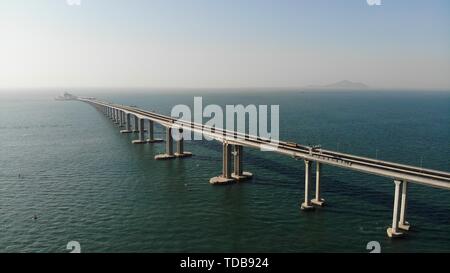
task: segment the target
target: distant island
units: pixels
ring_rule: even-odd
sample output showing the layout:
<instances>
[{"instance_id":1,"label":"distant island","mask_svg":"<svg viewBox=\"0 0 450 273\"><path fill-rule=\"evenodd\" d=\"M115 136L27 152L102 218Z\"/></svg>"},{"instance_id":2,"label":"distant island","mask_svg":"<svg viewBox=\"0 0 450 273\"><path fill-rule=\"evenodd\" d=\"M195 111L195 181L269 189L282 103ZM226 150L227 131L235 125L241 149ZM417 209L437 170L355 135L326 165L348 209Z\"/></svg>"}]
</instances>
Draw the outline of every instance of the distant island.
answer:
<instances>
[{"instance_id":1,"label":"distant island","mask_svg":"<svg viewBox=\"0 0 450 273\"><path fill-rule=\"evenodd\" d=\"M311 85L303 87L303 89L314 89L339 90L362 90L367 89L370 87L369 86L363 83L357 82L353 82L348 80L344 80L338 82L326 85Z\"/></svg>"},{"instance_id":2,"label":"distant island","mask_svg":"<svg viewBox=\"0 0 450 273\"><path fill-rule=\"evenodd\" d=\"M54 99L58 101L59 101L76 100L77 98L77 97L67 92L64 92L64 94L60 96L58 96Z\"/></svg>"}]
</instances>

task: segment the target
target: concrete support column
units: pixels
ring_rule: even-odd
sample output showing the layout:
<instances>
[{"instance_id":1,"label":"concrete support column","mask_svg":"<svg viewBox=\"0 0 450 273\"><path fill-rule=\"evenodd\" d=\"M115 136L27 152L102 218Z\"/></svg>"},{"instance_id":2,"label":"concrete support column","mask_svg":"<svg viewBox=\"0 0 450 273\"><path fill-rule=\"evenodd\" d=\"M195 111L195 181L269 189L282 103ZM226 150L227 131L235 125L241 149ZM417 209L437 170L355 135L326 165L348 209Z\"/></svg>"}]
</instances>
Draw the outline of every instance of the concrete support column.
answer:
<instances>
[{"instance_id":1,"label":"concrete support column","mask_svg":"<svg viewBox=\"0 0 450 273\"><path fill-rule=\"evenodd\" d=\"M143 142L145 141L144 137L145 129L144 130L145 123L144 125L145 120L143 119L139 119L139 141Z\"/></svg>"},{"instance_id":2,"label":"concrete support column","mask_svg":"<svg viewBox=\"0 0 450 273\"><path fill-rule=\"evenodd\" d=\"M122 125L121 124L122 127L126 125L126 115L124 111L121 111L121 115Z\"/></svg>"},{"instance_id":3,"label":"concrete support column","mask_svg":"<svg viewBox=\"0 0 450 273\"><path fill-rule=\"evenodd\" d=\"M239 181L249 179L253 177L252 173L246 172L243 171L243 146L239 145L233 145L234 149L233 151L234 167L234 171L232 175L232 177Z\"/></svg>"},{"instance_id":4,"label":"concrete support column","mask_svg":"<svg viewBox=\"0 0 450 273\"><path fill-rule=\"evenodd\" d=\"M316 163L316 179L315 194L315 198L310 202L314 205L320 206L320 207L324 206L325 202L326 201L322 198L321 197L320 178L321 167L321 163L317 162Z\"/></svg>"},{"instance_id":5,"label":"concrete support column","mask_svg":"<svg viewBox=\"0 0 450 273\"><path fill-rule=\"evenodd\" d=\"M403 233L398 231L399 216L400 198L401 189L402 185L402 181L396 180L394 181L395 185L394 201L393 208L393 212L392 227L388 228L387 231L388 236L392 238L393 237L399 237L403 235Z\"/></svg>"},{"instance_id":6,"label":"concrete support column","mask_svg":"<svg viewBox=\"0 0 450 273\"><path fill-rule=\"evenodd\" d=\"M170 156L174 155L173 154L173 143L172 128L168 127L166 129L166 154Z\"/></svg>"},{"instance_id":7,"label":"concrete support column","mask_svg":"<svg viewBox=\"0 0 450 273\"><path fill-rule=\"evenodd\" d=\"M143 119L139 119L138 121L139 139L137 140L132 141L133 144L143 144L147 143L144 136L145 131L144 129L145 123L144 125L145 120ZM138 118L136 117L135 117L136 119Z\"/></svg>"},{"instance_id":8,"label":"concrete support column","mask_svg":"<svg viewBox=\"0 0 450 273\"><path fill-rule=\"evenodd\" d=\"M181 155L184 154L184 140L181 138L177 143L177 154Z\"/></svg>"},{"instance_id":9,"label":"concrete support column","mask_svg":"<svg viewBox=\"0 0 450 273\"><path fill-rule=\"evenodd\" d=\"M243 174L242 165L243 147L239 145L234 145L234 150L233 154L234 160L234 175L239 176L240 176Z\"/></svg>"},{"instance_id":10,"label":"concrete support column","mask_svg":"<svg viewBox=\"0 0 450 273\"><path fill-rule=\"evenodd\" d=\"M126 112L120 111L120 127L124 127L126 123L125 118L125 113Z\"/></svg>"},{"instance_id":11,"label":"concrete support column","mask_svg":"<svg viewBox=\"0 0 450 273\"><path fill-rule=\"evenodd\" d=\"M154 141L154 122L152 120L148 120L149 125L148 134L148 138L149 136L148 141L150 142Z\"/></svg>"},{"instance_id":12,"label":"concrete support column","mask_svg":"<svg viewBox=\"0 0 450 273\"><path fill-rule=\"evenodd\" d=\"M181 127L178 132L179 134L179 139L177 142L177 151L175 154L175 156L181 158L185 157L189 157L192 156L192 153L184 151L184 143L183 134L183 130Z\"/></svg>"},{"instance_id":13,"label":"concrete support column","mask_svg":"<svg viewBox=\"0 0 450 273\"><path fill-rule=\"evenodd\" d=\"M114 123L117 124L118 124L118 119L119 121L118 116L118 110L116 109L114 109Z\"/></svg>"},{"instance_id":14,"label":"concrete support column","mask_svg":"<svg viewBox=\"0 0 450 273\"><path fill-rule=\"evenodd\" d=\"M131 114L127 113L126 114L126 120L125 118L126 124L126 129L121 131L120 132L124 134L131 133Z\"/></svg>"},{"instance_id":15,"label":"concrete support column","mask_svg":"<svg viewBox=\"0 0 450 273\"><path fill-rule=\"evenodd\" d=\"M227 184L235 181L236 180L232 177L231 168L231 158L232 150L231 152L232 145L226 142L223 142L222 169L222 174L219 176L211 178L210 181L211 184Z\"/></svg>"},{"instance_id":16,"label":"concrete support column","mask_svg":"<svg viewBox=\"0 0 450 273\"><path fill-rule=\"evenodd\" d=\"M223 156L222 175L223 177L229 179L231 178L231 147L233 146L227 143L224 143L223 146Z\"/></svg>"},{"instance_id":17,"label":"concrete support column","mask_svg":"<svg viewBox=\"0 0 450 273\"><path fill-rule=\"evenodd\" d=\"M152 120L148 120L148 137L147 142L150 143L154 143L163 142L163 140L161 139L155 139L154 136L154 122Z\"/></svg>"},{"instance_id":18,"label":"concrete support column","mask_svg":"<svg viewBox=\"0 0 450 273\"><path fill-rule=\"evenodd\" d=\"M172 159L176 158L176 157L173 151L173 142L172 129L171 127L167 127L166 130L166 153L155 156L155 159L158 160L163 160Z\"/></svg>"},{"instance_id":19,"label":"concrete support column","mask_svg":"<svg viewBox=\"0 0 450 273\"><path fill-rule=\"evenodd\" d=\"M305 182L304 197L304 201L301 205L301 209L306 211L307 210L313 210L314 208L311 204L309 197L310 186L310 182L311 166L310 161L306 160L305 161Z\"/></svg>"},{"instance_id":20,"label":"concrete support column","mask_svg":"<svg viewBox=\"0 0 450 273\"><path fill-rule=\"evenodd\" d=\"M139 127L138 129L139 124L138 117L136 116L134 116L134 128L133 132L135 133L139 132Z\"/></svg>"},{"instance_id":21,"label":"concrete support column","mask_svg":"<svg viewBox=\"0 0 450 273\"><path fill-rule=\"evenodd\" d=\"M129 132L131 132L131 114L127 113L126 116L126 130Z\"/></svg>"},{"instance_id":22,"label":"concrete support column","mask_svg":"<svg viewBox=\"0 0 450 273\"><path fill-rule=\"evenodd\" d=\"M408 183L407 181L403 181L402 186L401 203L400 214L400 218L398 226L400 230L401 229L407 231L410 229L410 225L406 220L407 200Z\"/></svg>"}]
</instances>

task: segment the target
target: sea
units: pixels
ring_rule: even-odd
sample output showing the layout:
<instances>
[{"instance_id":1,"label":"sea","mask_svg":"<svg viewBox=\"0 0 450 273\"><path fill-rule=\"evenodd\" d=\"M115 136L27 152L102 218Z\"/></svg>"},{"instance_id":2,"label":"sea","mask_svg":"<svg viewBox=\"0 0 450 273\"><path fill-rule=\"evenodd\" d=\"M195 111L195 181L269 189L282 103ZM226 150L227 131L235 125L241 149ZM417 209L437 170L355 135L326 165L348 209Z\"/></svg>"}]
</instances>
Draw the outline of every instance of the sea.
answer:
<instances>
[{"instance_id":1,"label":"sea","mask_svg":"<svg viewBox=\"0 0 450 273\"><path fill-rule=\"evenodd\" d=\"M222 163L222 146L216 141L185 141L185 150L193 153L193 157L169 161L155 161L154 156L165 151L164 144L131 145L132 140L137 138L137 134L121 135L118 126L90 105L77 101L54 101L60 91L50 90L4 91L0 92L0 252L69 252L68 243L74 241L79 244L81 252L192 252L256 253L351 252L368 253L368 242L379 242L382 252L450 252L450 191L411 184L409 188L407 218L412 228L403 239L387 238L386 229L391 225L394 187L391 179L328 166L322 166L321 189L327 205L312 212L302 212L299 207L304 195L304 163L291 157L244 148L244 170L254 173L252 181L222 186L209 185L209 179L220 174ZM193 105L194 97L203 97L203 105L279 105L279 121L280 139L307 145L320 145L326 149L443 171L450 172L450 92L419 91L331 91L261 90L110 90L85 89L74 91L75 95L95 97L120 104L131 105L169 115L176 104ZM161 126L155 126L156 136L162 138L165 132Z\"/></svg>"}]
</instances>

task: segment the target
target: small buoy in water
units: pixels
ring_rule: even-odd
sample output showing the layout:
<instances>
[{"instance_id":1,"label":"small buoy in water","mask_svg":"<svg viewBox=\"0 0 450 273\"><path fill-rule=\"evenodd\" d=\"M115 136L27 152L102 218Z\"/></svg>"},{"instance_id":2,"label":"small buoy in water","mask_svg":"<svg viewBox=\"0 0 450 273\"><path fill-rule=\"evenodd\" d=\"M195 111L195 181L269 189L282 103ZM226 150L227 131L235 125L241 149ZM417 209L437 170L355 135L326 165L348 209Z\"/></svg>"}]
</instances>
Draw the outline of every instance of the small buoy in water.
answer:
<instances>
[{"instance_id":1,"label":"small buoy in water","mask_svg":"<svg viewBox=\"0 0 450 273\"><path fill-rule=\"evenodd\" d=\"M37 215L34 215L33 218L35 220L39 219L38 218Z\"/></svg>"}]
</instances>

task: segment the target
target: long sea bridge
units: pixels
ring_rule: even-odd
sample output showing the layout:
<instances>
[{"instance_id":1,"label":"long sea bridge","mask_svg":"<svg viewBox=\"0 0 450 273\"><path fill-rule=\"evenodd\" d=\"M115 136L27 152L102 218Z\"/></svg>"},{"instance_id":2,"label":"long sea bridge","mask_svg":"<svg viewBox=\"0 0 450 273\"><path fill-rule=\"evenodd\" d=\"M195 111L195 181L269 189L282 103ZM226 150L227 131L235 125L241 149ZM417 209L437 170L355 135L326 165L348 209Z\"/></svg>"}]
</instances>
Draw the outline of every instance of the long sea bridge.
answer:
<instances>
[{"instance_id":1,"label":"long sea bridge","mask_svg":"<svg viewBox=\"0 0 450 273\"><path fill-rule=\"evenodd\" d=\"M77 100L88 103L102 112L122 128L121 133L138 133L138 139L134 140L132 144L139 144L165 142L166 153L155 156L155 160L165 160L189 157L193 154L184 151L184 141L182 137L176 140L176 151L174 151L174 139L171 131L177 130L180 134L185 130L194 133L203 134L223 144L223 161L221 174L210 179L210 184L226 184L251 179L252 173L243 171L243 148L245 147L268 150L304 161L305 167L304 184L304 199L300 206L303 211L312 211L317 207L325 206L325 201L322 197L320 188L321 166L324 164L385 177L394 182L394 193L392 225L387 230L387 235L392 238L401 237L410 229L410 225L406 220L408 196L408 183L414 183L426 186L448 190L450 189L450 173L364 157L327 150L316 146L309 146L288 142L271 140L235 131L231 131L182 120L148 111L132 106L121 105L99 100L94 98L81 98ZM155 123L163 126L166 130L165 140L154 138L154 131ZM312 187L311 183L313 165L315 165L315 189L314 196L311 196Z\"/></svg>"}]
</instances>

